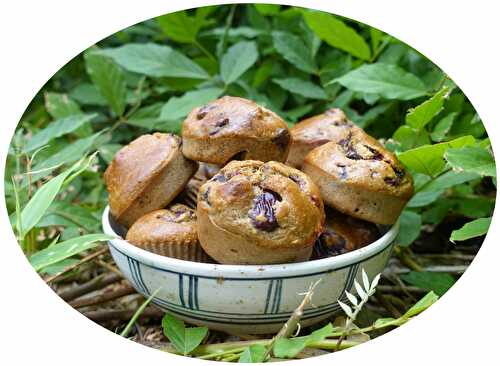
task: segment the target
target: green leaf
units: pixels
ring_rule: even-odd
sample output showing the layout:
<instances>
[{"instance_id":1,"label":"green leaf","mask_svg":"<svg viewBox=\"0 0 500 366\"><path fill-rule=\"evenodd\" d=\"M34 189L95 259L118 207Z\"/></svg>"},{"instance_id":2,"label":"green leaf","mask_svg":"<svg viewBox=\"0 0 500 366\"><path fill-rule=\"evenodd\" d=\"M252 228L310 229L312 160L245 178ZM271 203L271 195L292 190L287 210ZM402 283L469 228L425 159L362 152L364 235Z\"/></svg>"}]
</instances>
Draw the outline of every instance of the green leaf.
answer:
<instances>
[{"instance_id":1,"label":"green leaf","mask_svg":"<svg viewBox=\"0 0 500 366\"><path fill-rule=\"evenodd\" d=\"M414 171L431 176L434 176L443 170L445 163L443 158L446 151L450 148L457 148L474 144L475 140L472 136L464 136L451 141L432 145L425 145L403 152L398 155L399 160L409 168Z\"/></svg>"},{"instance_id":2,"label":"green leaf","mask_svg":"<svg viewBox=\"0 0 500 366\"><path fill-rule=\"evenodd\" d=\"M447 150L445 154L445 158L453 169L460 171L470 172L479 174L483 176L496 176L495 162L493 157L487 149L473 146L468 146L461 148L452 148Z\"/></svg>"},{"instance_id":3,"label":"green leaf","mask_svg":"<svg viewBox=\"0 0 500 366\"><path fill-rule=\"evenodd\" d=\"M433 132L431 134L432 141L439 142L443 141L446 137L452 126L457 114L456 112L449 114L438 121L434 128Z\"/></svg>"},{"instance_id":4,"label":"green leaf","mask_svg":"<svg viewBox=\"0 0 500 366\"><path fill-rule=\"evenodd\" d=\"M24 152L29 152L37 149L45 145L52 140L72 132L76 130L84 124L89 122L98 115L94 113L92 114L78 114L63 118L52 122L43 129L32 136L28 141L24 149Z\"/></svg>"},{"instance_id":5,"label":"green leaf","mask_svg":"<svg viewBox=\"0 0 500 366\"><path fill-rule=\"evenodd\" d=\"M271 15L275 15L279 13L281 5L273 4L254 4L255 7L260 14L267 16Z\"/></svg>"},{"instance_id":6,"label":"green leaf","mask_svg":"<svg viewBox=\"0 0 500 366\"><path fill-rule=\"evenodd\" d=\"M107 102L116 116L122 116L125 108L126 102L127 92L124 72L113 60L113 59L96 52L88 52L84 54L86 70L90 78L97 89Z\"/></svg>"},{"instance_id":7,"label":"green leaf","mask_svg":"<svg viewBox=\"0 0 500 366\"><path fill-rule=\"evenodd\" d=\"M186 10L168 14L156 18L156 20L165 35L176 42L185 43L195 43L197 35L204 22L203 17L192 17L187 15Z\"/></svg>"},{"instance_id":8,"label":"green leaf","mask_svg":"<svg viewBox=\"0 0 500 366\"><path fill-rule=\"evenodd\" d=\"M359 92L378 94L383 97L389 99L393 99L410 100L427 94L427 89L423 82L416 76L406 71L395 65L380 63L374 63L376 64L364 65L347 73L339 78L333 80L332 82L337 82L349 89Z\"/></svg>"},{"instance_id":9,"label":"green leaf","mask_svg":"<svg viewBox=\"0 0 500 366\"><path fill-rule=\"evenodd\" d=\"M284 58L286 60L301 70L310 73L314 74L318 72L316 63L310 50L299 37L287 32L280 31L276 31L272 33L273 44L276 49Z\"/></svg>"},{"instance_id":10,"label":"green leaf","mask_svg":"<svg viewBox=\"0 0 500 366\"><path fill-rule=\"evenodd\" d=\"M77 101L82 104L87 105L106 106L107 102L94 85L89 83L81 83L71 90L70 96Z\"/></svg>"},{"instance_id":11,"label":"green leaf","mask_svg":"<svg viewBox=\"0 0 500 366\"><path fill-rule=\"evenodd\" d=\"M89 137L77 140L77 141L68 145L53 155L37 164L33 167L33 171L45 170L51 168L57 167L63 164L71 163L77 161L82 156L89 152L97 138L103 132L99 132ZM35 173L32 176L32 183L50 174L50 170L45 172Z\"/></svg>"},{"instance_id":12,"label":"green leaf","mask_svg":"<svg viewBox=\"0 0 500 366\"><path fill-rule=\"evenodd\" d=\"M424 185L421 190L422 192L429 191L438 191L442 190L476 179L480 177L477 173L465 172L449 171L441 175L435 179Z\"/></svg>"},{"instance_id":13,"label":"green leaf","mask_svg":"<svg viewBox=\"0 0 500 366\"><path fill-rule=\"evenodd\" d=\"M283 358L293 358L299 353L306 347L310 344L314 342L319 342L323 340L330 335L333 331L333 327L331 322L323 327L313 332L308 336L292 338L281 338L277 339L273 347L273 352L276 357Z\"/></svg>"},{"instance_id":14,"label":"green leaf","mask_svg":"<svg viewBox=\"0 0 500 366\"><path fill-rule=\"evenodd\" d=\"M453 242L456 241L463 241L472 238L484 235L486 234L489 228L491 221L491 217L487 218L480 218L470 222L466 224L458 230L454 230L451 234L450 240Z\"/></svg>"},{"instance_id":15,"label":"green leaf","mask_svg":"<svg viewBox=\"0 0 500 366\"><path fill-rule=\"evenodd\" d=\"M280 86L284 89L292 93L300 95L307 98L314 99L327 99L327 96L324 90L315 84L309 81L297 78L288 78L272 79L272 81Z\"/></svg>"},{"instance_id":16,"label":"green leaf","mask_svg":"<svg viewBox=\"0 0 500 366\"><path fill-rule=\"evenodd\" d=\"M223 56L221 60L220 69L221 77L225 84L229 84L235 81L257 61L258 56L258 52L256 43L252 41L242 41L230 47Z\"/></svg>"},{"instance_id":17,"label":"green leaf","mask_svg":"<svg viewBox=\"0 0 500 366\"><path fill-rule=\"evenodd\" d=\"M208 333L208 328L204 327L198 327L186 328L184 322L178 319L172 315L167 313L163 318L162 321L163 332L172 343L175 348L184 355L188 354L196 348L201 343Z\"/></svg>"},{"instance_id":18,"label":"green leaf","mask_svg":"<svg viewBox=\"0 0 500 366\"><path fill-rule=\"evenodd\" d=\"M59 262L83 251L91 249L97 246L97 242L113 239L113 237L105 234L90 234L71 239L48 247L34 254L30 258L30 262L36 271L39 271L48 266Z\"/></svg>"},{"instance_id":19,"label":"green leaf","mask_svg":"<svg viewBox=\"0 0 500 366\"><path fill-rule=\"evenodd\" d=\"M52 117L56 119L60 119L74 115L80 114L82 113L78 104L70 98L69 98L67 94L62 94L50 92L45 94L45 106L48 112Z\"/></svg>"},{"instance_id":20,"label":"green leaf","mask_svg":"<svg viewBox=\"0 0 500 366\"><path fill-rule=\"evenodd\" d=\"M449 273L422 272L410 271L409 273L400 275L402 280L409 284L426 290L435 292L437 295L441 296L449 290L455 283L455 279Z\"/></svg>"},{"instance_id":21,"label":"green leaf","mask_svg":"<svg viewBox=\"0 0 500 366\"><path fill-rule=\"evenodd\" d=\"M400 217L400 230L396 241L399 245L404 246L409 246L416 239L417 239L420 233L422 224L422 220L421 215L412 211L404 210Z\"/></svg>"},{"instance_id":22,"label":"green leaf","mask_svg":"<svg viewBox=\"0 0 500 366\"><path fill-rule=\"evenodd\" d=\"M79 162L46 183L40 188L36 192L23 209L21 213L21 217L22 229L19 236L23 237L37 224L54 200L61 189L66 179L82 164L80 160Z\"/></svg>"},{"instance_id":23,"label":"green leaf","mask_svg":"<svg viewBox=\"0 0 500 366\"><path fill-rule=\"evenodd\" d=\"M444 190L437 190L433 191L422 191L415 194L408 203L407 206L408 207L412 208L417 207L422 207L430 204L431 203L435 201L443 194Z\"/></svg>"},{"instance_id":24,"label":"green leaf","mask_svg":"<svg viewBox=\"0 0 500 366\"><path fill-rule=\"evenodd\" d=\"M153 77L171 77L201 79L207 79L209 76L206 71L181 53L165 45L159 45L151 43L143 44L130 44L111 49L104 49L99 52L111 57L121 66L130 71Z\"/></svg>"},{"instance_id":25,"label":"green leaf","mask_svg":"<svg viewBox=\"0 0 500 366\"><path fill-rule=\"evenodd\" d=\"M430 143L430 141L427 132L424 130L416 130L411 127L407 125L402 125L395 131L393 135L393 139L399 142L401 146L400 150L404 151L412 148Z\"/></svg>"},{"instance_id":26,"label":"green leaf","mask_svg":"<svg viewBox=\"0 0 500 366\"><path fill-rule=\"evenodd\" d=\"M371 56L370 49L368 45L365 41L354 29L349 27L336 17L327 13L314 11L307 11L302 14L304 14L304 18L308 26L315 32L318 37L334 47L338 48L364 60L369 60Z\"/></svg>"},{"instance_id":27,"label":"green leaf","mask_svg":"<svg viewBox=\"0 0 500 366\"><path fill-rule=\"evenodd\" d=\"M267 350L265 349L267 348L262 345L256 344L248 347L244 350L240 357L238 362L241 363L260 363L265 361Z\"/></svg>"},{"instance_id":28,"label":"green leaf","mask_svg":"<svg viewBox=\"0 0 500 366\"><path fill-rule=\"evenodd\" d=\"M433 291L431 291L428 293L409 309L403 316L403 317L408 318L418 315L420 313L436 302L439 298L438 294L437 296Z\"/></svg>"},{"instance_id":29,"label":"green leaf","mask_svg":"<svg viewBox=\"0 0 500 366\"><path fill-rule=\"evenodd\" d=\"M443 108L444 101L446 96L448 92L448 88L444 87L439 91L432 97L426 101L414 108L410 109L406 116L406 123L410 126L418 130L422 129L426 125L431 121L433 117L439 113Z\"/></svg>"},{"instance_id":30,"label":"green leaf","mask_svg":"<svg viewBox=\"0 0 500 366\"><path fill-rule=\"evenodd\" d=\"M161 108L160 119L165 120L176 120L184 117L196 107L207 103L219 97L224 91L220 88L207 88L198 90L190 91L179 97L171 97L166 104Z\"/></svg>"}]
</instances>

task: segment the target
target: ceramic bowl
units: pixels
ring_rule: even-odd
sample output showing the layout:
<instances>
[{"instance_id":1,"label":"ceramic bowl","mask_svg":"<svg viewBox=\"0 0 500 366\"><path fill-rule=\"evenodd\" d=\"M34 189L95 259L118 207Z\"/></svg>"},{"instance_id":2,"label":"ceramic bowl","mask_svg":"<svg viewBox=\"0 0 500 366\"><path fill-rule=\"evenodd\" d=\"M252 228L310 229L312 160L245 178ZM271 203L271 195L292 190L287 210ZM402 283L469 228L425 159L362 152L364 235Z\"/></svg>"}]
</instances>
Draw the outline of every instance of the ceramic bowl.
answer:
<instances>
[{"instance_id":1,"label":"ceramic bowl","mask_svg":"<svg viewBox=\"0 0 500 366\"><path fill-rule=\"evenodd\" d=\"M321 279L314 292L312 303L305 309L301 325L308 326L318 322L341 310L336 300L346 300L345 291L351 291L355 279L361 282L361 270L365 270L370 279L383 270L390 256L399 228L399 222L385 229L385 233L376 241L360 249L337 256L300 263L277 265L224 265L192 262L161 256L144 250L130 244L121 238L119 234L124 235L122 229L110 220L108 207L103 212L102 221L104 232L118 237L108 242L114 260L126 278L130 281L137 291L147 297L158 290L152 301L156 306L192 324L201 325L235 334L257 334L277 332L299 304L311 284Z\"/></svg>"}]
</instances>

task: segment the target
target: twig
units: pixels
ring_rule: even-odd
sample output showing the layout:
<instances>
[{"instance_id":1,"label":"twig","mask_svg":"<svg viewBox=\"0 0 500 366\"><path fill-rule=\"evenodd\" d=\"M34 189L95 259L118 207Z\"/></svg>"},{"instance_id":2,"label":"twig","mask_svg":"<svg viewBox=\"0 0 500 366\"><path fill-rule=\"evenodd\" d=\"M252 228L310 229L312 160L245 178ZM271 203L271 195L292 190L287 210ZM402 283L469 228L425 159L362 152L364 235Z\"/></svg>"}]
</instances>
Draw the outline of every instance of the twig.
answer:
<instances>
[{"instance_id":1,"label":"twig","mask_svg":"<svg viewBox=\"0 0 500 366\"><path fill-rule=\"evenodd\" d=\"M263 359L266 359L269 355L275 342L281 338L289 338L293 334L299 323L302 317L305 306L310 303L316 287L321 281L321 278L314 283L311 284L308 290L304 295L302 302L300 304L294 311L290 317L280 330L275 337L273 337L270 343L266 348L266 353Z\"/></svg>"},{"instance_id":2,"label":"twig","mask_svg":"<svg viewBox=\"0 0 500 366\"><path fill-rule=\"evenodd\" d=\"M396 307L383 295L376 292L375 297L380 304L387 310L390 312L393 317L398 318L402 315Z\"/></svg>"},{"instance_id":3,"label":"twig","mask_svg":"<svg viewBox=\"0 0 500 366\"><path fill-rule=\"evenodd\" d=\"M45 279L45 283L49 283L53 281L57 278L66 273L78 267L84 263L88 262L101 255L106 253L109 250L107 246L106 247L93 253L86 256L76 263L72 265L67 267L62 271L56 274Z\"/></svg>"},{"instance_id":4,"label":"twig","mask_svg":"<svg viewBox=\"0 0 500 366\"><path fill-rule=\"evenodd\" d=\"M135 289L131 286L127 284L127 285L116 290L112 291L108 291L104 293L89 297L79 299L69 302L72 307L77 308L95 305L107 302L113 300L117 299L124 296L136 293Z\"/></svg>"},{"instance_id":5,"label":"twig","mask_svg":"<svg viewBox=\"0 0 500 366\"><path fill-rule=\"evenodd\" d=\"M99 259L97 259L96 262L98 265L121 277L121 278L125 278L121 271L114 266L108 263L103 260Z\"/></svg>"},{"instance_id":6,"label":"twig","mask_svg":"<svg viewBox=\"0 0 500 366\"><path fill-rule=\"evenodd\" d=\"M69 302L70 301L81 296L96 290L98 290L107 286L110 284L120 281L123 278L113 273L109 274L105 273L107 274L102 274L83 284L82 285L73 287L60 292L59 295L62 299Z\"/></svg>"}]
</instances>

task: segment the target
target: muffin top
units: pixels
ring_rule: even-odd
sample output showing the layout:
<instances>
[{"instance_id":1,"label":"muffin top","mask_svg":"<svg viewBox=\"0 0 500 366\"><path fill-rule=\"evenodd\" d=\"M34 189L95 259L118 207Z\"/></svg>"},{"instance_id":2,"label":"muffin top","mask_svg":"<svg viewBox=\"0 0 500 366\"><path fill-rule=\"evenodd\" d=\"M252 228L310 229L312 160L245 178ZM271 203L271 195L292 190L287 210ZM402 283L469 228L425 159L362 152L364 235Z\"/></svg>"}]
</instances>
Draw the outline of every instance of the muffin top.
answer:
<instances>
[{"instance_id":1,"label":"muffin top","mask_svg":"<svg viewBox=\"0 0 500 366\"><path fill-rule=\"evenodd\" d=\"M248 160L245 161L233 161L228 164L217 174L200 188L198 199L198 209L206 210L211 221L215 225L229 232L249 238L254 238L257 245L272 247L291 247L299 245L312 245L319 234L322 230L325 217L323 203L318 189L308 176L300 171L277 162L264 162Z\"/></svg>"},{"instance_id":2,"label":"muffin top","mask_svg":"<svg viewBox=\"0 0 500 366\"><path fill-rule=\"evenodd\" d=\"M283 146L287 150L290 138L288 127L284 121L275 113L265 108L260 106L253 101L239 97L225 96L210 103L192 110L183 123L182 136L201 139L216 139L220 138L241 137L257 139L272 139L279 146Z\"/></svg>"},{"instance_id":3,"label":"muffin top","mask_svg":"<svg viewBox=\"0 0 500 366\"><path fill-rule=\"evenodd\" d=\"M196 223L196 212L183 204L174 204L165 209L157 210L149 213L141 217L132 225L127 234L126 240L132 243L140 245L143 244L153 244L157 243L164 244L189 244L197 242Z\"/></svg>"},{"instance_id":4,"label":"muffin top","mask_svg":"<svg viewBox=\"0 0 500 366\"><path fill-rule=\"evenodd\" d=\"M115 217L119 217L137 198L151 182L173 158L176 151L179 151L181 144L181 139L177 136L172 134L158 133L154 133L141 136L119 150L106 170L104 174L104 178L109 195L109 201L112 213Z\"/></svg>"},{"instance_id":5,"label":"muffin top","mask_svg":"<svg viewBox=\"0 0 500 366\"><path fill-rule=\"evenodd\" d=\"M315 166L331 176L336 180L342 181L346 184L362 187L367 190L382 192L408 199L413 193L413 182L411 177L393 153L389 151L375 139L362 131L353 129L349 131L346 137L340 140L332 141L314 149L305 157L305 163Z\"/></svg>"},{"instance_id":6,"label":"muffin top","mask_svg":"<svg viewBox=\"0 0 500 366\"><path fill-rule=\"evenodd\" d=\"M345 137L351 128L360 129L352 123L346 116L342 110L335 108L328 110L322 114L314 116L299 122L291 129L292 143L304 143L309 145L313 148L334 140L339 140Z\"/></svg>"}]
</instances>

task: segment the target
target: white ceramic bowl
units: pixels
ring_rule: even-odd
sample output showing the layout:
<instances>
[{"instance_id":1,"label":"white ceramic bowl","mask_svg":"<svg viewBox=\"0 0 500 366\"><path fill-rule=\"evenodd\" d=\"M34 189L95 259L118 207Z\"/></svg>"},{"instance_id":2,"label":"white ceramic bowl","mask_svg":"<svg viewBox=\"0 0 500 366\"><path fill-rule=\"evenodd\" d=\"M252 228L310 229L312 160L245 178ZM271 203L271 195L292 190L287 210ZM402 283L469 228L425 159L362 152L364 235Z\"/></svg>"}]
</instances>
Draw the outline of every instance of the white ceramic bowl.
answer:
<instances>
[{"instance_id":1,"label":"white ceramic bowl","mask_svg":"<svg viewBox=\"0 0 500 366\"><path fill-rule=\"evenodd\" d=\"M124 275L140 293L147 297L159 289L152 302L160 308L173 314L190 323L238 334L272 333L279 330L299 304L311 284L321 279L314 292L313 304L307 307L301 322L302 327L321 321L339 310L338 299L345 300L345 290L350 291L355 279L361 281L361 269L364 268L370 278L383 271L391 252L399 227L399 221L394 225L379 239L373 243L360 249L337 256L300 263L277 265L223 265L191 262L158 255L133 246L118 236L119 228L113 229L109 219L109 207L105 208L102 219L104 232L118 238L109 241L109 247L114 260Z\"/></svg>"}]
</instances>

